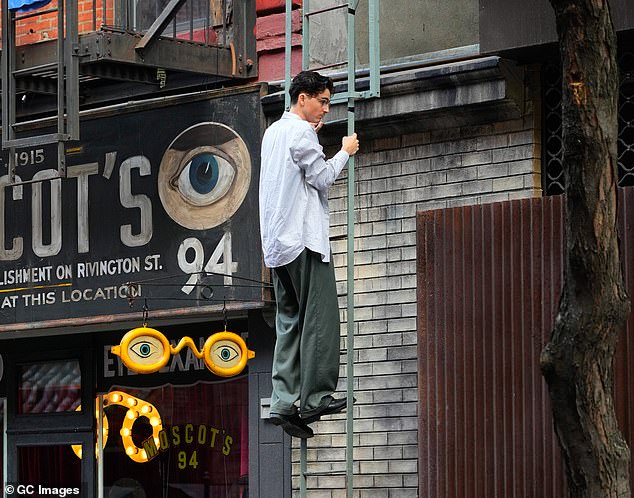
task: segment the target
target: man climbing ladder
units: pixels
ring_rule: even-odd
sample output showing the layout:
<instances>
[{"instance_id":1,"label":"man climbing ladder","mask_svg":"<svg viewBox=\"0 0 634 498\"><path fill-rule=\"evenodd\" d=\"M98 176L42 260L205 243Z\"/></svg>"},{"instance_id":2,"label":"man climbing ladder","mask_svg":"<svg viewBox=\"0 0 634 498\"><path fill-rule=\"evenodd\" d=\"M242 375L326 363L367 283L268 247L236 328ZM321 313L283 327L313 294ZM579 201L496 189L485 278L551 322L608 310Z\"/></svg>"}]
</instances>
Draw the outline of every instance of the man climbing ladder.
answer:
<instances>
[{"instance_id":1,"label":"man climbing ladder","mask_svg":"<svg viewBox=\"0 0 634 498\"><path fill-rule=\"evenodd\" d=\"M322 118L329 110L333 84L330 79L312 71L303 71L294 78L289 90L292 107L265 132L262 144L262 160L259 193L261 234L265 265L273 269L273 280L277 306L276 325L277 340L274 353L272 375L271 422L282 427L290 435L302 438L313 437L313 431L308 425L324 415L338 413L346 408L346 398L336 399L332 397L338 381L340 323L335 279L329 244L328 188L333 184L349 158L359 150L359 144L356 133L342 138L342 149L327 162L316 133L322 125ZM294 404L299 399L299 412Z\"/></svg>"}]
</instances>

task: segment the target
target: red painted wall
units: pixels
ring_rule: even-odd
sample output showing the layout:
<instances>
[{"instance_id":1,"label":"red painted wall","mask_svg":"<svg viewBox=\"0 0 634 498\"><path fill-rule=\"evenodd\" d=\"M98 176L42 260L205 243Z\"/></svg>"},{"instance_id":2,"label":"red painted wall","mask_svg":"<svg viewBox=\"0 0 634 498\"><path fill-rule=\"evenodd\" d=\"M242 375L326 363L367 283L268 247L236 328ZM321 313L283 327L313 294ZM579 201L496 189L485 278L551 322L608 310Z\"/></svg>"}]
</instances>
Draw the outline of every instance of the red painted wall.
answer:
<instances>
[{"instance_id":1,"label":"red painted wall","mask_svg":"<svg viewBox=\"0 0 634 498\"><path fill-rule=\"evenodd\" d=\"M256 0L257 17L256 30L256 43L258 55L259 81L274 81L284 79L285 67L285 0ZM301 70L301 26L302 22L301 13L301 0L294 0L292 18L292 40L291 73L295 74Z\"/></svg>"},{"instance_id":2,"label":"red painted wall","mask_svg":"<svg viewBox=\"0 0 634 498\"><path fill-rule=\"evenodd\" d=\"M262 13L279 12L285 10L286 0L256 0L256 10L258 15ZM292 5L293 9L301 7L303 1L299 0L293 0Z\"/></svg>"}]
</instances>

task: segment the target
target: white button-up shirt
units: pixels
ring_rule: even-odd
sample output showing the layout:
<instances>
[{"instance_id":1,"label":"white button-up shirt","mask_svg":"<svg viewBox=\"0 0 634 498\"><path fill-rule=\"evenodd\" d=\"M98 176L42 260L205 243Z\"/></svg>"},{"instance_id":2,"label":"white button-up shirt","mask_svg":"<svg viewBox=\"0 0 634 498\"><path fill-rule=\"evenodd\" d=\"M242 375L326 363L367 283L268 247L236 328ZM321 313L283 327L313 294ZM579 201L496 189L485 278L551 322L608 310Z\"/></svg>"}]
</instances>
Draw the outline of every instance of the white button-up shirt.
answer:
<instances>
[{"instance_id":1,"label":"white button-up shirt","mask_svg":"<svg viewBox=\"0 0 634 498\"><path fill-rule=\"evenodd\" d=\"M259 192L260 224L264 262L267 267L278 267L290 263L306 248L320 254L323 262L330 262L328 189L334 182L348 160L348 153L342 150L327 162L315 131L309 122L290 112L285 112L281 118L266 130L262 141Z\"/></svg>"}]
</instances>

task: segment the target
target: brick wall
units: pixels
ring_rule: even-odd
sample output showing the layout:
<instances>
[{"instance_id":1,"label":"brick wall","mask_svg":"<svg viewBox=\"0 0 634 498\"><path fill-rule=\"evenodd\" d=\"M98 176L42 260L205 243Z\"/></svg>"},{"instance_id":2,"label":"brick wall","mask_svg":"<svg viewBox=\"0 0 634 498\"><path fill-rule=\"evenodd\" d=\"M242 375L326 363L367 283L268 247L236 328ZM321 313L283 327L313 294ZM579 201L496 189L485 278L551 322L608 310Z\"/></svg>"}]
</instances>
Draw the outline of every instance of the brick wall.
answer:
<instances>
[{"instance_id":1,"label":"brick wall","mask_svg":"<svg viewBox=\"0 0 634 498\"><path fill-rule=\"evenodd\" d=\"M285 47L285 0L256 0L257 19L256 32L259 63L259 81L272 81L284 79ZM32 44L57 38L57 12L53 12L26 19L16 24L16 45ZM80 34L93 31L93 16L96 29L105 24L114 25L114 0L78 0L78 28ZM293 0L293 10L292 69L294 74L301 70L301 0ZM217 35L212 28L206 35L203 30L196 30L193 35L194 41L216 43ZM57 8L57 0L53 1L39 10L44 11ZM106 18L104 21L103 2L106 2ZM189 32L179 36L189 40Z\"/></svg>"},{"instance_id":2,"label":"brick wall","mask_svg":"<svg viewBox=\"0 0 634 498\"><path fill-rule=\"evenodd\" d=\"M17 23L16 28L16 45L22 45L31 44L57 38L57 12L51 12L26 19ZM79 33L84 33L93 31L93 18L94 16L97 28L104 24L103 13L103 2L106 1L106 23L112 23L113 15L113 0L78 0L78 23ZM57 8L57 0L53 1L39 10L46 11L52 9ZM93 15L93 9L97 10Z\"/></svg>"},{"instance_id":3,"label":"brick wall","mask_svg":"<svg viewBox=\"0 0 634 498\"><path fill-rule=\"evenodd\" d=\"M413 498L418 497L418 468L417 426L418 416L418 363L416 321L416 211L461 205L486 203L541 195L539 127L535 127L532 100L527 103L528 113L521 119L460 128L446 129L380 138L364 144L356 162L355 201L355 360L354 454L355 488L360 498ZM345 469L345 415L327 418L315 426L316 437L308 441L309 473ZM330 192L332 243L342 318L342 351L345 351L346 279L346 174L345 170ZM345 476L315 476L308 479L309 496L316 498L345 498ZM343 355L339 391L345 392L345 355ZM299 451L293 453L294 477L298 474ZM294 489L299 485L296 477Z\"/></svg>"}]
</instances>

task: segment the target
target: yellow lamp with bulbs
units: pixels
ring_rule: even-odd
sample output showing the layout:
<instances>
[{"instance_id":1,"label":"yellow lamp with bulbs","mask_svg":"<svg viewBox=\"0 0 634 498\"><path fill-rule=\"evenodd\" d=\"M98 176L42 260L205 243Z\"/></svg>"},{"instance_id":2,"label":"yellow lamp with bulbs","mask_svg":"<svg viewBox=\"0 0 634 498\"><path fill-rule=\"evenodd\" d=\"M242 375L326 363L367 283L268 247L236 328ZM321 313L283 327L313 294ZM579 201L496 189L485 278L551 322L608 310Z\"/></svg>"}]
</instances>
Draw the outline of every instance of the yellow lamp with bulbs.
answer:
<instances>
[{"instance_id":1,"label":"yellow lamp with bulbs","mask_svg":"<svg viewBox=\"0 0 634 498\"><path fill-rule=\"evenodd\" d=\"M104 412L102 419L102 430L103 446L105 447L108 438L109 430L109 426L107 417ZM70 445L74 453L80 458L82 458L82 448L80 444ZM97 398L96 403L96 418L98 418L98 405L99 401ZM81 405L79 405L75 411L81 411ZM96 455L98 455L98 447L96 443Z\"/></svg>"},{"instance_id":2,"label":"yellow lamp with bulbs","mask_svg":"<svg viewBox=\"0 0 634 498\"><path fill-rule=\"evenodd\" d=\"M136 446L132 438L132 431L135 423L139 417L144 417L148 418L152 429L152 437L157 447L160 445L158 436L163 427L160 414L154 405L148 402L130 395L122 391L112 391L105 396L103 402L104 409L108 406L116 405L128 408L126 415L123 420L122 427L120 433L125 452L129 458L138 463L144 463L148 461L148 456L145 450ZM103 424L103 445L105 446L108 436L109 429L107 417L104 412L102 426ZM72 449L79 458L82 458L81 445L72 445ZM76 409L80 410L81 406Z\"/></svg>"}]
</instances>

